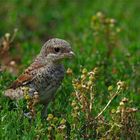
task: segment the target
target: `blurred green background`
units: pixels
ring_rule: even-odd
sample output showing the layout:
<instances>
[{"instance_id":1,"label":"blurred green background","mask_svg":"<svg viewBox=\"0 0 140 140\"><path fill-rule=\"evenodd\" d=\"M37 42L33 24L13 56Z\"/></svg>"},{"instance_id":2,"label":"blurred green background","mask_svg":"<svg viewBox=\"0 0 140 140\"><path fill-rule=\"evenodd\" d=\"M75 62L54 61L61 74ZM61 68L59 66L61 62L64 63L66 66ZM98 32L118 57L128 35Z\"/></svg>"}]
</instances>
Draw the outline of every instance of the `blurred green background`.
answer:
<instances>
[{"instance_id":1,"label":"blurred green background","mask_svg":"<svg viewBox=\"0 0 140 140\"><path fill-rule=\"evenodd\" d=\"M0 35L3 36L7 32L13 33L14 28L18 28L19 31L17 36L23 44L26 43L33 44L33 47L31 44L31 53L34 49L32 51L32 47L37 49L39 51L38 45L39 47L46 41L50 38L55 37L62 38L68 40L72 45L78 55L82 53L80 51L84 50L82 55L78 57L78 61L88 67L88 58L82 59L85 55L90 56L96 52L91 51L91 48L96 48L96 46L93 46L94 41L94 37L92 35L91 26L91 19L93 15L99 11L102 11L110 17L115 18L120 26L123 30L122 34L121 39L123 43L123 48L126 48L127 50L131 49L131 51L137 49L139 42L139 23L140 19L139 12L140 5L138 0L133 1L129 0L121 1L123 0L108 0L104 1L100 0L84 1L86 0L78 1L79 0L69 2L65 0L55 0L51 1L47 0L34 1L30 0L26 0L22 1L16 0L7 1L1 0L0 9L0 15L1 19L0 26ZM22 43L21 46L22 49Z\"/></svg>"}]
</instances>

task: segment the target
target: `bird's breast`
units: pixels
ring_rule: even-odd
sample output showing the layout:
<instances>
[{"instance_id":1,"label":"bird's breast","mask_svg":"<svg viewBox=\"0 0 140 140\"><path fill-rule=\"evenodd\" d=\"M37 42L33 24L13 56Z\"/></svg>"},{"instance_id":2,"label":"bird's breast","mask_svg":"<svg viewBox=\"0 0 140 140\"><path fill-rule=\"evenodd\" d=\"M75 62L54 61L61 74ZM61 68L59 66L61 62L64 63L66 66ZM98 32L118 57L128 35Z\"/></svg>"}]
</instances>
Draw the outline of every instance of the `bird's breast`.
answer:
<instances>
[{"instance_id":1,"label":"bird's breast","mask_svg":"<svg viewBox=\"0 0 140 140\"><path fill-rule=\"evenodd\" d=\"M61 66L57 67L49 67L45 68L38 72L37 76L36 77L33 82L33 85L36 91L38 91L38 92L40 96L40 100L42 101L47 100L51 100L51 97L52 99L54 95L61 84L64 77L65 71L63 67Z\"/></svg>"}]
</instances>

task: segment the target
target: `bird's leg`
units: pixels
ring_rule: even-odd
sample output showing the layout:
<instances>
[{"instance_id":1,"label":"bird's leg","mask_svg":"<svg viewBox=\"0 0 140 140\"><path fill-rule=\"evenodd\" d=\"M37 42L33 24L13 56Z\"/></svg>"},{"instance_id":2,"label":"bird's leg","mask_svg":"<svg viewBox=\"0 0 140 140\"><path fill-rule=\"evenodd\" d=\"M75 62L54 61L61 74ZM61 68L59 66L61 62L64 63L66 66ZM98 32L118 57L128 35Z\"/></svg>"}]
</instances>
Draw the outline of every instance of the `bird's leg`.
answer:
<instances>
[{"instance_id":1,"label":"bird's leg","mask_svg":"<svg viewBox=\"0 0 140 140\"><path fill-rule=\"evenodd\" d=\"M45 118L46 117L48 112L47 111L48 107L48 103L46 103L45 102L44 107L41 114L42 118Z\"/></svg>"}]
</instances>

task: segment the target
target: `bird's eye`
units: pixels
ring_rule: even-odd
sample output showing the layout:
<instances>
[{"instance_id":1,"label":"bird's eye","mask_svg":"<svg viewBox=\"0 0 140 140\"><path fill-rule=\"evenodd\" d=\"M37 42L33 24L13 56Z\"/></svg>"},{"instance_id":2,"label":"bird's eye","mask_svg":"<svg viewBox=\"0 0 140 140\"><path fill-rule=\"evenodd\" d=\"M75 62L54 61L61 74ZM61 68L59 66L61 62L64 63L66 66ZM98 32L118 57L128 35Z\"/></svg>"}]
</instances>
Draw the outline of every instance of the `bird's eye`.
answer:
<instances>
[{"instance_id":1,"label":"bird's eye","mask_svg":"<svg viewBox=\"0 0 140 140\"><path fill-rule=\"evenodd\" d=\"M56 50L54 51L58 53L60 50L61 49L57 47L53 49Z\"/></svg>"}]
</instances>

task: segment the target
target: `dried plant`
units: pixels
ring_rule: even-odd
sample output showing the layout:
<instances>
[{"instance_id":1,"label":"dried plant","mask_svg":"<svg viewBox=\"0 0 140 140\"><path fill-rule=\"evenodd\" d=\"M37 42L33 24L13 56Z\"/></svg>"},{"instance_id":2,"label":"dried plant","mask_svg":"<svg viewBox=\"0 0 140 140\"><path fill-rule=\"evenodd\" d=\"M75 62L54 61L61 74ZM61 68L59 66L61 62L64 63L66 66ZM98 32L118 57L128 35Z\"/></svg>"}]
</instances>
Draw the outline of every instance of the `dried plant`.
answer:
<instances>
[{"instance_id":1,"label":"dried plant","mask_svg":"<svg viewBox=\"0 0 140 140\"><path fill-rule=\"evenodd\" d=\"M0 41L0 45L2 48L1 47L0 51L1 49L0 54L1 55L8 52L11 46L11 42L12 44L16 36L18 29L14 29L14 33L11 35L10 33L6 33L1 39Z\"/></svg>"},{"instance_id":2,"label":"dried plant","mask_svg":"<svg viewBox=\"0 0 140 140\"><path fill-rule=\"evenodd\" d=\"M59 118L52 115L54 114L48 114L47 121L48 122L47 127L48 125L47 132L47 137L49 140L56 139L66 139L67 138L66 129L66 120L62 118Z\"/></svg>"},{"instance_id":3,"label":"dried plant","mask_svg":"<svg viewBox=\"0 0 140 140\"><path fill-rule=\"evenodd\" d=\"M121 30L122 29L117 26L117 21L115 19L107 17L104 13L100 12L97 12L95 16L92 17L91 25L92 31L93 29L93 34L95 38L96 43L103 42L104 42L106 47L107 47L107 51L106 56L108 59L112 54L115 47L118 47L119 42L119 38L118 37L119 33Z\"/></svg>"},{"instance_id":4,"label":"dried plant","mask_svg":"<svg viewBox=\"0 0 140 140\"><path fill-rule=\"evenodd\" d=\"M13 44L18 30L16 29L15 28L13 34L7 33L0 39L0 71L2 71L6 69L7 71L11 72L11 73L16 75L18 73L17 64L17 63L13 58L10 52L10 48L12 48L12 44Z\"/></svg>"},{"instance_id":5,"label":"dried plant","mask_svg":"<svg viewBox=\"0 0 140 140\"><path fill-rule=\"evenodd\" d=\"M31 90L27 87L23 87L22 89L24 92L24 98L27 102L26 101L27 105L27 109L29 110L29 114L30 116L29 117L33 118L31 119L35 118L36 115L35 106L39 101L39 96L38 92L34 92L34 95L32 96L29 95L29 90Z\"/></svg>"},{"instance_id":6,"label":"dried plant","mask_svg":"<svg viewBox=\"0 0 140 140\"><path fill-rule=\"evenodd\" d=\"M109 122L103 114L110 108L110 104L119 96L122 96L125 91L127 90L127 86L125 82L123 81L118 81L117 84L116 89L111 86L107 87L110 94L110 99L107 103L104 108L102 108L100 112L96 115L96 111L95 110L96 106L95 101L95 96L97 92L98 92L96 88L96 84L98 80L98 68L94 68L93 70L89 72L84 68L82 71L81 77L76 79L73 79L73 83L74 91L72 94L73 95L73 99L71 102L72 109L72 113L71 113L73 118L71 121L71 138L75 140L78 136L81 138L87 139L91 138L108 139L108 138L115 139L121 138L122 136L126 136L123 138L128 138L127 135L133 139L136 138L137 133L138 133L136 121L135 120L137 109L129 107L124 106L128 100L127 98L123 98L118 106L116 111L112 110L108 117L112 118ZM71 70L69 68L67 72L67 73L71 75L73 75Z\"/></svg>"}]
</instances>

